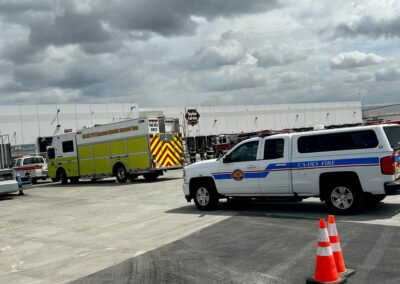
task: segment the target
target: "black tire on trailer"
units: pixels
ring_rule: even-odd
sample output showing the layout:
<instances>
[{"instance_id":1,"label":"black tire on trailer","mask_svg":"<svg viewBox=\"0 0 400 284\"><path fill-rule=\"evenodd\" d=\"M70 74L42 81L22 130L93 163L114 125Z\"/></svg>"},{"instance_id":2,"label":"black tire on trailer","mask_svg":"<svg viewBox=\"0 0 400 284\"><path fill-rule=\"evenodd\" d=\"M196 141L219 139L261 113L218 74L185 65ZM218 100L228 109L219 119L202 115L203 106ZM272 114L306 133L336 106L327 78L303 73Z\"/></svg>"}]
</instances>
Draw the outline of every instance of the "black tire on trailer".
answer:
<instances>
[{"instance_id":1,"label":"black tire on trailer","mask_svg":"<svg viewBox=\"0 0 400 284\"><path fill-rule=\"evenodd\" d=\"M213 210L217 208L219 201L219 197L214 185L209 182L210 183L203 183L195 185L192 195L193 198L196 206L199 210L206 211Z\"/></svg>"},{"instance_id":2,"label":"black tire on trailer","mask_svg":"<svg viewBox=\"0 0 400 284\"><path fill-rule=\"evenodd\" d=\"M355 214L359 213L364 206L365 202L365 195L360 187L357 183L349 181L338 181L329 187L326 193L325 200L326 205L332 213L344 215L349 214Z\"/></svg>"},{"instance_id":3,"label":"black tire on trailer","mask_svg":"<svg viewBox=\"0 0 400 284\"><path fill-rule=\"evenodd\" d=\"M60 172L60 179L62 184L68 184L68 179L66 173L64 169L61 169Z\"/></svg>"},{"instance_id":4,"label":"black tire on trailer","mask_svg":"<svg viewBox=\"0 0 400 284\"><path fill-rule=\"evenodd\" d=\"M148 181L153 181L157 180L158 176L159 176L158 172L149 172L151 173L143 174L143 177Z\"/></svg>"},{"instance_id":5,"label":"black tire on trailer","mask_svg":"<svg viewBox=\"0 0 400 284\"><path fill-rule=\"evenodd\" d=\"M128 174L124 165L120 163L116 165L115 168L114 172L117 180L121 183L125 183L128 177Z\"/></svg>"}]
</instances>

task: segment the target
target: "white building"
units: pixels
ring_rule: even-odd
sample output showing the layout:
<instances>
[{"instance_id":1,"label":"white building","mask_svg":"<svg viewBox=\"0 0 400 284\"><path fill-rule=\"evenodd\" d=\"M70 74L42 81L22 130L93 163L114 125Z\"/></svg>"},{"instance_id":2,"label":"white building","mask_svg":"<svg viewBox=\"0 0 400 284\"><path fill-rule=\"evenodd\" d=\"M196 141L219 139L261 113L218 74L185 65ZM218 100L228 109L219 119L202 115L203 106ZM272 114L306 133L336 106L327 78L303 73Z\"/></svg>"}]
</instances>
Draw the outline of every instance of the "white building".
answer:
<instances>
[{"instance_id":1,"label":"white building","mask_svg":"<svg viewBox=\"0 0 400 284\"><path fill-rule=\"evenodd\" d=\"M390 105L384 106L371 108L369 109L363 110L363 119L365 123L372 122L396 121L400 121L400 104L392 104L394 105Z\"/></svg>"},{"instance_id":2,"label":"white building","mask_svg":"<svg viewBox=\"0 0 400 284\"><path fill-rule=\"evenodd\" d=\"M318 125L332 126L339 125L352 125L362 123L361 102L336 102L331 103L284 104L268 105L220 106L205 106L197 107L200 117L198 125L186 127L187 136L200 136L233 133L300 128L308 128ZM180 119L180 124L184 126L184 117L186 109L195 107L170 107L140 108L134 102L124 104L69 104L47 105L26 105L0 106L0 130L2 134L9 134L12 145L19 144L35 144L38 137L52 136L67 129L74 131L88 125L103 124L144 115L149 116L159 116L163 114L167 117L176 117Z\"/></svg>"}]
</instances>

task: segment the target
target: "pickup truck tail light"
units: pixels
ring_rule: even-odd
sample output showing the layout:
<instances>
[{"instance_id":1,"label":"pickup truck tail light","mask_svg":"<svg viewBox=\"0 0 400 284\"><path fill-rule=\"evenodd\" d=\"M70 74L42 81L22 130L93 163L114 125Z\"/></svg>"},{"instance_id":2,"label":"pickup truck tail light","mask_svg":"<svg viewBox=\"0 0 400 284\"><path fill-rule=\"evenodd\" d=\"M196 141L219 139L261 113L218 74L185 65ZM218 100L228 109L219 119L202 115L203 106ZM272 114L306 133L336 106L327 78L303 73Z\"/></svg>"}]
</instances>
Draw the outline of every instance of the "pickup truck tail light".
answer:
<instances>
[{"instance_id":1,"label":"pickup truck tail light","mask_svg":"<svg viewBox=\"0 0 400 284\"><path fill-rule=\"evenodd\" d=\"M35 167L33 168L38 169L42 169L42 165L35 165Z\"/></svg>"},{"instance_id":2,"label":"pickup truck tail light","mask_svg":"<svg viewBox=\"0 0 400 284\"><path fill-rule=\"evenodd\" d=\"M382 174L389 175L393 175L395 174L395 170L394 157L392 156L387 156L389 157L385 157L381 158L381 170Z\"/></svg>"}]
</instances>

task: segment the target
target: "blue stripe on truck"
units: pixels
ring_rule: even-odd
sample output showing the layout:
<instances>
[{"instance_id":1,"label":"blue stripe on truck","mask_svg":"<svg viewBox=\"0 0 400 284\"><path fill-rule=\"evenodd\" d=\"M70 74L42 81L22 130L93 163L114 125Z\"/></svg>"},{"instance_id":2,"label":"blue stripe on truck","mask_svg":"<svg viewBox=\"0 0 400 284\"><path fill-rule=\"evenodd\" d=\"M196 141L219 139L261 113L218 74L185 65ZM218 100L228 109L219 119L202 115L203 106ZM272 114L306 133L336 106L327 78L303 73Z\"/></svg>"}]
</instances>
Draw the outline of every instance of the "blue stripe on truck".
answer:
<instances>
[{"instance_id":1,"label":"blue stripe on truck","mask_svg":"<svg viewBox=\"0 0 400 284\"><path fill-rule=\"evenodd\" d=\"M244 171L244 178L266 178L270 172L276 171L291 170L314 169L323 168L327 168L359 166L375 166L379 165L379 157L368 157L366 158L340 159L334 160L328 160L306 161L287 163L273 163L268 165L265 170L255 171ZM221 172L219 173L212 173L213 177L219 180L228 179L232 179L232 172Z\"/></svg>"}]
</instances>

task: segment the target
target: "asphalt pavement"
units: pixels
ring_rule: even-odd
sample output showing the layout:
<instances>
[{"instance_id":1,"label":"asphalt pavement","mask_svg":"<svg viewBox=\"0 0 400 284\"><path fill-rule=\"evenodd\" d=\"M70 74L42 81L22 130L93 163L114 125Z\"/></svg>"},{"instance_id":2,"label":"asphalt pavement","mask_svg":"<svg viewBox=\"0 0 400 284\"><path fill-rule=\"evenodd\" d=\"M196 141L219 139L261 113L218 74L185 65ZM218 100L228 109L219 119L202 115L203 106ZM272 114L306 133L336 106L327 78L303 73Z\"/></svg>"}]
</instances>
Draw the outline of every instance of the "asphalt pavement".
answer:
<instances>
[{"instance_id":1,"label":"asphalt pavement","mask_svg":"<svg viewBox=\"0 0 400 284\"><path fill-rule=\"evenodd\" d=\"M132 183L116 184L111 178L95 182L83 181L78 184L63 185L59 183L41 182L25 192L25 196L11 195L0 197L0 283L65 283L71 281L81 283L305 283L305 278L314 275L319 218L328 218L327 208L316 198L310 198L298 203L238 203L230 204L222 200L218 210L207 212L199 211L193 203L187 203L182 193L182 171L170 171L153 183L140 178ZM347 266L356 270L356 274L349 279L348 283L400 283L399 260L400 196L389 196L382 202L360 214L349 216L335 216Z\"/></svg>"},{"instance_id":2,"label":"asphalt pavement","mask_svg":"<svg viewBox=\"0 0 400 284\"><path fill-rule=\"evenodd\" d=\"M95 283L305 283L306 278L314 275L319 220L315 219L265 217L258 214L245 213L237 215L194 233L189 236L137 257L132 258L103 270L73 282L74 284ZM399 227L364 224L349 222L338 222L337 226L347 268L356 269L356 274L350 277L347 283L400 283L400 231Z\"/></svg>"}]
</instances>

